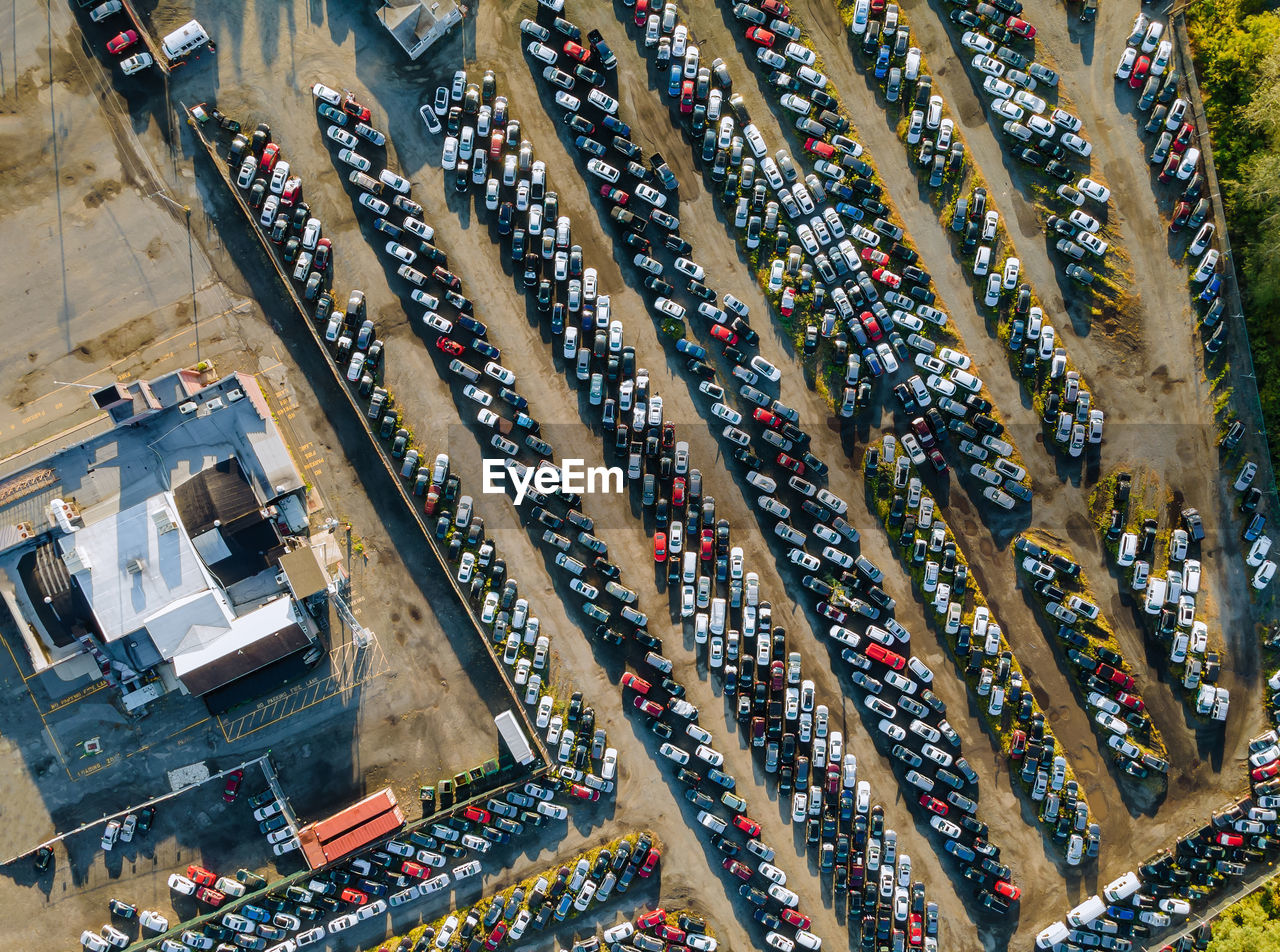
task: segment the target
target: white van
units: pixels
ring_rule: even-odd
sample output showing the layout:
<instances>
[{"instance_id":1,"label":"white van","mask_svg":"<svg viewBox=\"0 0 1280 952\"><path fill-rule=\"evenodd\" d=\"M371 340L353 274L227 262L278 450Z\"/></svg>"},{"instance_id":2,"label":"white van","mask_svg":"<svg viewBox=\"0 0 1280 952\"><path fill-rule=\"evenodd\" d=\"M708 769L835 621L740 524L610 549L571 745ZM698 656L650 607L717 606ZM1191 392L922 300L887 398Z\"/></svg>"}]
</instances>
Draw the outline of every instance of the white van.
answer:
<instances>
[{"instance_id":1,"label":"white van","mask_svg":"<svg viewBox=\"0 0 1280 952\"><path fill-rule=\"evenodd\" d=\"M1135 872L1129 871L1103 888L1103 895L1112 903L1118 903L1127 899L1141 887L1141 880Z\"/></svg>"},{"instance_id":2,"label":"white van","mask_svg":"<svg viewBox=\"0 0 1280 952\"><path fill-rule=\"evenodd\" d=\"M1164 603L1168 587L1167 579L1163 576L1154 576L1149 578L1144 608L1145 613L1151 615L1158 615Z\"/></svg>"},{"instance_id":3,"label":"white van","mask_svg":"<svg viewBox=\"0 0 1280 952\"><path fill-rule=\"evenodd\" d=\"M1038 934L1036 938L1036 948L1044 950L1048 950L1068 939L1070 931L1061 920L1053 923Z\"/></svg>"},{"instance_id":4,"label":"white van","mask_svg":"<svg viewBox=\"0 0 1280 952\"><path fill-rule=\"evenodd\" d=\"M724 634L726 620L727 604L724 598L718 597L712 600L710 616L710 630L713 635L719 636Z\"/></svg>"},{"instance_id":5,"label":"white van","mask_svg":"<svg viewBox=\"0 0 1280 952\"><path fill-rule=\"evenodd\" d=\"M177 30L165 36L162 42L162 50L171 61L182 57L210 41L209 35L196 20L191 20Z\"/></svg>"},{"instance_id":6,"label":"white van","mask_svg":"<svg viewBox=\"0 0 1280 952\"><path fill-rule=\"evenodd\" d=\"M1074 928L1086 927L1102 915L1106 911L1107 903L1100 897L1095 895L1073 909L1066 916L1067 923Z\"/></svg>"}]
</instances>

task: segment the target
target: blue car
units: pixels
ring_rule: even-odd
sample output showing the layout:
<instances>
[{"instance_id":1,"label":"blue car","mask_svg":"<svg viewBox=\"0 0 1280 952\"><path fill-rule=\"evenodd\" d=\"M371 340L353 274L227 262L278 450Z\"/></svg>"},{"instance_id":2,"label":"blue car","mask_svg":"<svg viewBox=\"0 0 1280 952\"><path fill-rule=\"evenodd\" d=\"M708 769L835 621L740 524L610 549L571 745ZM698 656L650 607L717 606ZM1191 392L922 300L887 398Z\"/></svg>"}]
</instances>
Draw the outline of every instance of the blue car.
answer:
<instances>
[{"instance_id":1,"label":"blue car","mask_svg":"<svg viewBox=\"0 0 1280 952\"><path fill-rule=\"evenodd\" d=\"M670 67L668 91L668 97L673 98L680 96L683 79L683 66L681 62L680 64L674 64Z\"/></svg>"},{"instance_id":2,"label":"blue car","mask_svg":"<svg viewBox=\"0 0 1280 952\"><path fill-rule=\"evenodd\" d=\"M1214 274L1206 284L1199 295L1200 300L1204 302L1210 302L1219 295L1223 281L1221 274Z\"/></svg>"},{"instance_id":3,"label":"blue car","mask_svg":"<svg viewBox=\"0 0 1280 952\"><path fill-rule=\"evenodd\" d=\"M628 124L624 122L612 115L607 115L601 120L603 125L611 130L621 137L630 139L631 135L631 130Z\"/></svg>"},{"instance_id":4,"label":"blue car","mask_svg":"<svg viewBox=\"0 0 1280 952\"><path fill-rule=\"evenodd\" d=\"M881 45L878 52L874 70L874 76L878 79L883 79L887 74L889 68L890 58L890 51L889 47L885 45Z\"/></svg>"},{"instance_id":5,"label":"blue car","mask_svg":"<svg viewBox=\"0 0 1280 952\"><path fill-rule=\"evenodd\" d=\"M873 348L869 346L863 349L862 355L866 366L873 376L878 377L884 374L883 364Z\"/></svg>"},{"instance_id":6,"label":"blue car","mask_svg":"<svg viewBox=\"0 0 1280 952\"><path fill-rule=\"evenodd\" d=\"M860 221L864 218L865 214L863 210L845 202L838 202L835 207L836 211L850 220L855 222Z\"/></svg>"},{"instance_id":7,"label":"blue car","mask_svg":"<svg viewBox=\"0 0 1280 952\"><path fill-rule=\"evenodd\" d=\"M707 352L705 348L691 341L682 338L676 342L676 348L678 352L685 354L695 359L702 360L706 358Z\"/></svg>"}]
</instances>

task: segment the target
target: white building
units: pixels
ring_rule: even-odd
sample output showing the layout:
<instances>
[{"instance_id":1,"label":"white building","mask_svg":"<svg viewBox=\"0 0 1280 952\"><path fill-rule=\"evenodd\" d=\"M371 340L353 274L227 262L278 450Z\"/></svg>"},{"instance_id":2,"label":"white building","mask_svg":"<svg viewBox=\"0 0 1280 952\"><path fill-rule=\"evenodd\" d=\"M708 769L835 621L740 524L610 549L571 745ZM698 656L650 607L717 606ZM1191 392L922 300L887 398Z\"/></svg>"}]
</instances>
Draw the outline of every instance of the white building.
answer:
<instances>
[{"instance_id":1,"label":"white building","mask_svg":"<svg viewBox=\"0 0 1280 952\"><path fill-rule=\"evenodd\" d=\"M450 32L454 27L462 22L463 11L454 0L386 0L377 15L384 26L414 61L431 46Z\"/></svg>"}]
</instances>

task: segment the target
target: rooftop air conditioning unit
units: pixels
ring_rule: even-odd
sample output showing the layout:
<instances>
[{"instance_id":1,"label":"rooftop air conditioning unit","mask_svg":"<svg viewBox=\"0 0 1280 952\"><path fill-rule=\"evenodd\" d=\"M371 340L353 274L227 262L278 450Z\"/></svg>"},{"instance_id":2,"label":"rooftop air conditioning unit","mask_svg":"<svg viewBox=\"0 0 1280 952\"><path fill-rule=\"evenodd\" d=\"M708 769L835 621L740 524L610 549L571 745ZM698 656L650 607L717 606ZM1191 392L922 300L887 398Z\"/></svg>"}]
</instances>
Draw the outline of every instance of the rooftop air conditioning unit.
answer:
<instances>
[{"instance_id":1,"label":"rooftop air conditioning unit","mask_svg":"<svg viewBox=\"0 0 1280 952\"><path fill-rule=\"evenodd\" d=\"M195 413L198 407L197 403L193 401L188 401L179 405L179 409L182 414L187 415Z\"/></svg>"},{"instance_id":2,"label":"rooftop air conditioning unit","mask_svg":"<svg viewBox=\"0 0 1280 952\"><path fill-rule=\"evenodd\" d=\"M208 412L212 412L223 408L225 404L221 397L216 397L206 402L205 407Z\"/></svg>"},{"instance_id":3,"label":"rooftop air conditioning unit","mask_svg":"<svg viewBox=\"0 0 1280 952\"><path fill-rule=\"evenodd\" d=\"M142 574L145 568L145 563L143 559L139 558L132 558L127 561L126 566L127 572L132 575L138 575Z\"/></svg>"},{"instance_id":4,"label":"rooftop air conditioning unit","mask_svg":"<svg viewBox=\"0 0 1280 952\"><path fill-rule=\"evenodd\" d=\"M167 509L160 509L152 512L152 518L158 534L162 535L177 529L177 525Z\"/></svg>"},{"instance_id":5,"label":"rooftop air conditioning unit","mask_svg":"<svg viewBox=\"0 0 1280 952\"><path fill-rule=\"evenodd\" d=\"M233 403L238 401L245 396L243 390L236 388L227 392L226 397L227 397L227 401Z\"/></svg>"}]
</instances>

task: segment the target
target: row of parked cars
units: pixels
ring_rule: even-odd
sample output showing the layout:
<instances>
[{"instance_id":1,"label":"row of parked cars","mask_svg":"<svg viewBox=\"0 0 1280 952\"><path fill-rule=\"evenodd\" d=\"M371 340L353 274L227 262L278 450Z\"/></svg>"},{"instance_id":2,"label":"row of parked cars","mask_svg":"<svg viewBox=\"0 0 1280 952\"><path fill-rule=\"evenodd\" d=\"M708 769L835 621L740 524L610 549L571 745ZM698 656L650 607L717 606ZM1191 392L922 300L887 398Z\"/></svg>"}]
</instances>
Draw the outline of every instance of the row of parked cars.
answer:
<instances>
[{"instance_id":1,"label":"row of parked cars","mask_svg":"<svg viewBox=\"0 0 1280 952\"><path fill-rule=\"evenodd\" d=\"M505 942L518 943L531 928L539 930L587 911L592 904L605 902L616 888L622 894L635 876L646 878L652 874L661 856L650 832L615 840L599 851L593 861L584 856L560 866L554 874L540 875L527 892L521 887L445 917L437 932L431 925L421 935L413 949L465 949L477 952L496 949ZM689 947L714 952L716 941L703 933L694 933L706 941L690 943ZM588 939L575 944L574 949L589 952L599 949L599 940ZM634 942L636 948L649 948L642 943Z\"/></svg>"},{"instance_id":2,"label":"row of parked cars","mask_svg":"<svg viewBox=\"0 0 1280 952\"><path fill-rule=\"evenodd\" d=\"M1131 90L1141 90L1136 101L1139 112L1149 114L1140 130L1152 139L1148 161L1158 170L1158 182L1172 185L1181 191L1171 214L1169 229L1174 234L1186 229L1193 234L1184 253L1197 260L1191 275L1196 302L1200 308L1206 351L1215 354L1226 340L1227 330L1219 251L1213 247L1216 225L1210 221L1211 207L1207 194L1188 100L1179 95L1179 72L1171 66L1172 42L1164 38L1165 24L1143 11L1136 17L1114 75L1118 82L1126 82Z\"/></svg>"},{"instance_id":3,"label":"row of parked cars","mask_svg":"<svg viewBox=\"0 0 1280 952\"><path fill-rule=\"evenodd\" d=\"M1280 841L1276 809L1280 804L1280 780L1266 780L1254 792L1215 812L1207 823L1179 837L1172 849L1162 849L1131 871L1108 884L1102 891L1069 911L1063 920L1052 924L1037 935L1036 948L1058 950L1098 948L1126 952L1156 931L1181 922L1223 889L1235 885L1264 861L1273 860ZM1280 766L1280 751L1273 731L1251 740L1249 762ZM1201 930L1193 945L1200 949L1207 944L1208 932ZM1190 948L1193 943L1184 943L1179 948Z\"/></svg>"},{"instance_id":4,"label":"row of parked cars","mask_svg":"<svg viewBox=\"0 0 1280 952\"><path fill-rule=\"evenodd\" d=\"M1020 554L1020 566L1039 606L1057 626L1056 636L1071 665L1069 669L1080 687L1091 723L1112 752L1111 758L1118 768L1132 776L1143 778L1153 773L1167 774L1169 764L1150 749L1161 746L1157 732L1134 681L1128 673L1131 669L1124 657L1105 645L1096 645L1091 635L1091 625L1098 620L1100 609L1079 592L1079 574L1058 570L1051 560L1053 553L1023 536L1016 539L1015 546Z\"/></svg>"},{"instance_id":5,"label":"row of parked cars","mask_svg":"<svg viewBox=\"0 0 1280 952\"><path fill-rule=\"evenodd\" d=\"M1061 416L1056 403L1073 391L1064 388L1064 377L1080 376L1067 368L1066 350L1049 339L1042 354L1038 334L1043 317L1040 307L1031 307L1031 286L1018 280L1022 263L1014 256L998 264L1000 218L984 187L978 187L956 199L950 225L956 250L977 278L986 278L985 305L995 308L1011 297L1014 313L1009 320L1007 342L1015 358L1015 368L1032 393L1046 391L1046 425L1060 424L1054 439L1074 457L1084 452L1091 409L1083 406L1078 428ZM982 2L958 5L949 15L950 24L966 31L960 42L986 70L981 87L1017 134L1023 134L1028 122L1046 136L1061 133L1078 152L1088 150L1078 142L1079 118L1056 108L1044 115L1050 106L1033 91L1056 88L1058 77L1054 71L1001 44L1035 37L1035 28L1010 7ZM944 101L932 91L932 77L925 73L920 50L910 45L909 28L895 5L867 4L866 18L854 13L853 34L863 39L865 55L876 56L875 77L884 83L887 101L898 102L905 81L916 87L906 137L909 148L919 148L918 160L925 165L937 149L950 149L948 163L963 163L963 144L954 140L953 121L944 117ZM1057 150L1045 169L1062 183L1056 193L1075 208L1067 217L1050 216L1048 226L1059 250L1069 257L1068 275L1079 281L1092 282L1092 274L1078 264L1088 250L1100 257L1108 247L1096 234L1102 223L1079 208L1087 198L1104 208L1111 192L1087 176L1070 185L1074 177L1061 146ZM1095 410L1097 422L1089 428L1096 442L1101 440L1102 412ZM1029 148L1028 157L1044 165L1041 153ZM970 463L970 472L981 479L983 472ZM998 486L987 492L990 497L1001 491ZM1001 505L1010 500L998 495Z\"/></svg>"},{"instance_id":6,"label":"row of parked cars","mask_svg":"<svg viewBox=\"0 0 1280 952\"><path fill-rule=\"evenodd\" d=\"M887 502L886 527L902 559L919 582L944 633L998 736L1008 737L1015 760L1030 752L1021 769L1024 786L1034 802L1045 801L1057 766L1064 774L1053 792L1065 791L1066 760L1060 756L1055 738L1044 730L1044 719L1014 657L1002 629L985 606L976 580L971 579L949 527L936 511L936 503L915 474L909 461L898 453L892 437L885 437L880 447L870 447L864 459L864 473L874 493ZM1097 854L1099 830L1089 819L1082 791L1072 791L1071 809L1042 818L1042 822L1075 863ZM1070 560L1039 552L1057 571L1080 571ZM976 607L966 610L965 604L971 589Z\"/></svg>"},{"instance_id":7,"label":"row of parked cars","mask_svg":"<svg viewBox=\"0 0 1280 952\"><path fill-rule=\"evenodd\" d=\"M769 264L768 289L781 295L780 306L785 317L797 293L814 293L814 309L820 313L830 291L830 326L842 319L861 348L861 354L836 348L844 363L845 383L841 413L850 416L860 403L858 385L864 371L873 378L905 368L923 370L895 389L912 424L904 441L908 449L944 473L943 440L953 430L975 445L980 435L975 425L997 439L1004 427L990 415L991 406L980 397L981 380L970 372L970 357L952 348L940 347L928 338L933 325L946 326L948 317L935 307L928 274L916 262L916 253L902 244L903 232L883 217L889 211L881 200L880 187L870 181L871 170L860 158L861 146L843 134L848 125L833 124L808 133L828 138L806 140L806 151L817 157L813 165L826 181L811 175L818 204L837 196L847 197L815 218L795 226L801 244L789 247ZM812 72L813 52L793 38L784 47L794 70L806 69L815 89L805 94L826 104L832 116L839 103L826 91L827 77ZM920 120L949 138L950 122L943 128L936 96L927 119ZM812 255L825 287L806 275L802 251ZM772 86L781 90L791 74L783 70L770 76ZM940 409L926 410L935 400L929 389L945 399L938 402L955 421L947 420ZM748 20L755 7L740 5L734 10L740 20ZM807 187L798 183L802 211L810 193ZM816 344L819 327L806 328L806 340ZM761 34L755 33L760 60L773 47L760 45ZM910 72L928 101L927 86L912 68ZM780 93L783 105L795 105L793 92ZM784 188L779 197L785 206L794 197ZM780 18L770 25L775 30L788 28ZM824 235L831 236L833 247L822 249ZM1012 497L1002 493L999 503L1013 505ZM893 30L885 40L896 46ZM811 231L818 235L818 242L808 241ZM905 30L900 36L907 56ZM839 275L853 275L840 285ZM847 193L851 185L861 194Z\"/></svg>"},{"instance_id":8,"label":"row of parked cars","mask_svg":"<svg viewBox=\"0 0 1280 952\"><path fill-rule=\"evenodd\" d=\"M1200 512L1190 507L1182 512L1181 524L1171 530L1164 552L1167 562L1164 574L1155 573L1159 522L1151 516L1128 532L1132 479L1129 473L1117 473L1109 520L1103 536L1109 549L1113 548L1116 565L1127 573L1131 592L1141 607L1140 617L1153 640L1164 646L1183 691L1195 696L1198 712L1223 719L1229 704L1229 691L1216 687L1220 671L1219 653L1209 646L1209 631L1205 622L1196 618L1197 598L1203 586L1203 563L1196 557L1205 534Z\"/></svg>"}]
</instances>

